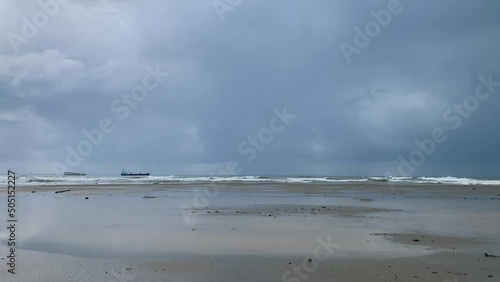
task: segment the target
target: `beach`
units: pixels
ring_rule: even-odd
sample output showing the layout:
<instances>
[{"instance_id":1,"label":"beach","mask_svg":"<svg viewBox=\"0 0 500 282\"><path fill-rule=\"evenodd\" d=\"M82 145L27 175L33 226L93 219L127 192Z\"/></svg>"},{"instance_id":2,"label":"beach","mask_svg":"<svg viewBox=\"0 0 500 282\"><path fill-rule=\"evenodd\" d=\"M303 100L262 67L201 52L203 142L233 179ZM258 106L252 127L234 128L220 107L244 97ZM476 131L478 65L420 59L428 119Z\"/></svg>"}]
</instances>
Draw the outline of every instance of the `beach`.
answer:
<instances>
[{"instance_id":1,"label":"beach","mask_svg":"<svg viewBox=\"0 0 500 282\"><path fill-rule=\"evenodd\" d=\"M101 184L21 185L16 188L17 216L16 274L9 273L5 258L0 265L0 281L311 281L499 281L500 270L500 243L500 185L474 185L414 183L390 183L382 181L344 182L281 183L273 181L187 181L183 182L155 183ZM7 245L8 230L0 230L2 258L9 252ZM6 203L8 195L2 190L0 201ZM5 223L7 216L3 212L0 218Z\"/></svg>"}]
</instances>

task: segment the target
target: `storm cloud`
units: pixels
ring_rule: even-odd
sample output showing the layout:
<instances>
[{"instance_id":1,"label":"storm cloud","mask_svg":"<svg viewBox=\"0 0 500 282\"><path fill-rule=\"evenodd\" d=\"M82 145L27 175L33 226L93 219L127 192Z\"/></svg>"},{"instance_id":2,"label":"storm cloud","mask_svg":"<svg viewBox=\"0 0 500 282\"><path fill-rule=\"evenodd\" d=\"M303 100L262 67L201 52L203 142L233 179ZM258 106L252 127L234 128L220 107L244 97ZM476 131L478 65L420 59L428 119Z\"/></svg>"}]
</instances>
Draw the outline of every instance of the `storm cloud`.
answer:
<instances>
[{"instance_id":1,"label":"storm cloud","mask_svg":"<svg viewBox=\"0 0 500 282\"><path fill-rule=\"evenodd\" d=\"M434 128L442 129L447 138L414 167L413 175L498 176L500 152L500 132L498 128L500 97L500 55L500 4L494 1L433 1L385 0L365 2L320 0L316 1L127 1L58 1L54 0L28 1L4 0L0 4L0 169L14 168L20 173L54 173L54 162L91 174L116 175L123 169L149 171L153 174L211 174L224 168L228 162L237 161L244 175L380 175L398 171L401 157L409 161L412 152L419 149L415 142L431 138ZM67 163L68 147L76 151L80 141L89 139L81 132L99 129L103 119L110 119L113 128L74 168ZM122 100L143 84L150 68L169 73L134 106ZM273 131L272 141L261 142L278 110L284 110L295 117L286 124L280 119L274 123L283 130ZM474 105L472 99L480 83L487 92L479 77L493 80L491 95ZM374 16L390 6L399 7L387 23L379 23ZM358 49L347 59L341 45L345 43ZM355 42L366 36L370 43L360 49ZM263 148L250 145L249 137L254 136ZM379 24L380 30L375 34L366 27ZM254 147L255 155L249 162L250 153L241 153ZM460 114L455 105L462 105L468 115ZM117 106L127 106L129 113L118 111Z\"/></svg>"}]
</instances>

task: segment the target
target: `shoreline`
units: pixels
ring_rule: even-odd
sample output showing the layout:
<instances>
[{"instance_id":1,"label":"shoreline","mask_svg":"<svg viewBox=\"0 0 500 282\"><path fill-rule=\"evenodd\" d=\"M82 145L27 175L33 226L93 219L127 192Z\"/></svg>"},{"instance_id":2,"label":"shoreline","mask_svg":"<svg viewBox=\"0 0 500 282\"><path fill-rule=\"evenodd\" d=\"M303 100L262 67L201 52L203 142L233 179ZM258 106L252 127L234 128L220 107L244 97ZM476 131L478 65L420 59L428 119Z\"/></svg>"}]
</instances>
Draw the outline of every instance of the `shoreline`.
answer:
<instances>
[{"instance_id":1,"label":"shoreline","mask_svg":"<svg viewBox=\"0 0 500 282\"><path fill-rule=\"evenodd\" d=\"M76 190L99 190L103 188L133 190L129 188L144 188L153 190L183 187L191 188L204 186L213 187L217 187L220 189L236 189L257 187L258 188L279 188L288 191L298 190L303 191L305 187L312 191L322 190L333 191L337 191L340 189L348 189L352 191L371 189L370 191L384 192L391 191L403 192L407 190L415 189L426 190L436 192L457 192L474 191L474 193L483 192L494 192L496 190L495 196L500 196L500 185L493 185L471 184L466 185L452 184L436 184L394 183L383 182L369 183L288 183L264 182L177 182L174 181L166 183L149 183L97 184L69 184L47 185L25 185L18 183L15 189L20 189L20 191L29 191L34 190L47 191L60 190L72 188ZM5 190L0 190L1 194Z\"/></svg>"}]
</instances>

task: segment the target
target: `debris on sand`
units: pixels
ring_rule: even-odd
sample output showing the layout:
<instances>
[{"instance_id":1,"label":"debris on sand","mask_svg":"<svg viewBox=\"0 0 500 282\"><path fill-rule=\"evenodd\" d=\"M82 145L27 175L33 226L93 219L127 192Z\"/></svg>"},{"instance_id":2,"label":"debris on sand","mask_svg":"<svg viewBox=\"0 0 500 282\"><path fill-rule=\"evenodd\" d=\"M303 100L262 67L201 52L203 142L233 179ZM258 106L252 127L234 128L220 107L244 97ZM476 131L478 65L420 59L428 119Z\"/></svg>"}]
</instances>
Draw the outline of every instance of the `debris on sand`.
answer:
<instances>
[{"instance_id":1,"label":"debris on sand","mask_svg":"<svg viewBox=\"0 0 500 282\"><path fill-rule=\"evenodd\" d=\"M484 253L485 257L499 257L497 255L493 255L486 253Z\"/></svg>"},{"instance_id":2,"label":"debris on sand","mask_svg":"<svg viewBox=\"0 0 500 282\"><path fill-rule=\"evenodd\" d=\"M55 193L62 193L72 191L70 190L58 190L60 191L55 191Z\"/></svg>"}]
</instances>

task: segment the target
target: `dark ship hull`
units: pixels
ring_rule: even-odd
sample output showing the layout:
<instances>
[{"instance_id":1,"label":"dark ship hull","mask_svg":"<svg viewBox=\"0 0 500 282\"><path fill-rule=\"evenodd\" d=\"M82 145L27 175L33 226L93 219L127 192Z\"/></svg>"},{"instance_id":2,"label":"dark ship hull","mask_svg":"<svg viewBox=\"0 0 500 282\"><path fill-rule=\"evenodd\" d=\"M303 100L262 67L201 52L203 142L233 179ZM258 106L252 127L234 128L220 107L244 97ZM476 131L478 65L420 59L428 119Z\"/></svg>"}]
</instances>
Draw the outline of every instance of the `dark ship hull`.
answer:
<instances>
[{"instance_id":1,"label":"dark ship hull","mask_svg":"<svg viewBox=\"0 0 500 282\"><path fill-rule=\"evenodd\" d=\"M148 176L151 174L149 173L121 173L121 176Z\"/></svg>"},{"instance_id":2,"label":"dark ship hull","mask_svg":"<svg viewBox=\"0 0 500 282\"><path fill-rule=\"evenodd\" d=\"M122 170L121 175L122 176L141 177L139 176L148 176L151 174L149 173L137 173L127 172L124 170Z\"/></svg>"}]
</instances>

